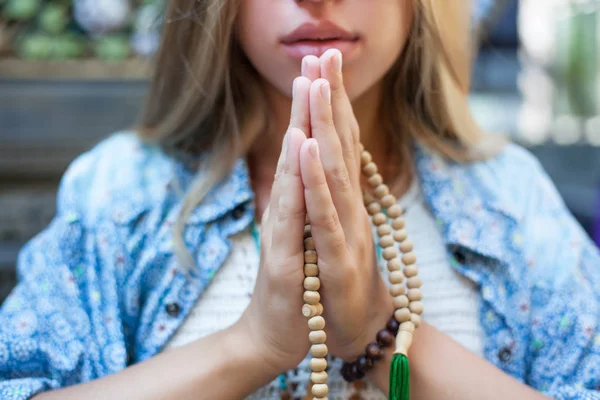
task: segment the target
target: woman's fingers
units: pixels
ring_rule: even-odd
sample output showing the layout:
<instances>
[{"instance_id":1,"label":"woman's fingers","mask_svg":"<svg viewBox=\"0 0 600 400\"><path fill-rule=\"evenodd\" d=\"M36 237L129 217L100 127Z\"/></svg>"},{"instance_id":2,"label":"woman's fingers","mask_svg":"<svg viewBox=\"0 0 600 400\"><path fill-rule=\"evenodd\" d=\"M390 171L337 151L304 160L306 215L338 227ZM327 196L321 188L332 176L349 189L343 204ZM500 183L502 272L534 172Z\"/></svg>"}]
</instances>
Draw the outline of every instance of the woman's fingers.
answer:
<instances>
[{"instance_id":1,"label":"woman's fingers","mask_svg":"<svg viewBox=\"0 0 600 400\"><path fill-rule=\"evenodd\" d=\"M279 189L277 198L273 202L273 208L269 211L271 215L271 223L273 224L270 250L273 259L280 261L285 268L293 268L295 263L289 262L292 258L303 254L303 234L306 216L304 196L304 188L301 177L299 155L302 144L306 141L306 137L300 129L290 128L286 136L287 141L285 158L277 180ZM287 271L279 271L285 274Z\"/></svg>"},{"instance_id":2,"label":"woman's fingers","mask_svg":"<svg viewBox=\"0 0 600 400\"><path fill-rule=\"evenodd\" d=\"M310 130L309 100L310 88L310 81L304 77L297 77L293 83L293 95L290 120L290 124L288 128L288 132L284 138L282 148L276 170L275 179L272 188L269 207L272 211L276 209L276 202L279 197L281 185L278 185L278 178L281 174L285 154L286 138L289 132L292 128L299 129L306 135Z\"/></svg>"},{"instance_id":3,"label":"woman's fingers","mask_svg":"<svg viewBox=\"0 0 600 400\"><path fill-rule=\"evenodd\" d=\"M281 180L283 172L283 166L285 162L285 157L287 153L288 133L287 131L283 139L282 148L277 165L268 205L263 216L263 224L261 232L261 249L270 249L273 235L273 225L272 220L273 210L276 210L277 204L277 200L281 191Z\"/></svg>"},{"instance_id":4,"label":"woman's fingers","mask_svg":"<svg viewBox=\"0 0 600 400\"><path fill-rule=\"evenodd\" d=\"M309 55L304 57L302 61L302 77L307 80L311 83L316 79L320 78L320 62L319 58L313 55ZM309 123L309 130L305 131L308 137L312 137L312 131Z\"/></svg>"},{"instance_id":5,"label":"woman's fingers","mask_svg":"<svg viewBox=\"0 0 600 400\"><path fill-rule=\"evenodd\" d=\"M311 82L321 77L320 61L319 58L313 55L309 55L304 57L302 61L302 76L308 78Z\"/></svg>"},{"instance_id":6,"label":"woman's fingers","mask_svg":"<svg viewBox=\"0 0 600 400\"><path fill-rule=\"evenodd\" d=\"M349 173L343 156L341 143L334 125L331 104L331 90L329 82L324 79L318 79L311 84L310 95L310 113L312 132L312 137L316 139L319 146L321 159L327 182L329 186L335 207L344 227L351 228L358 203L357 198L357 193L354 189L350 180Z\"/></svg>"},{"instance_id":7,"label":"woman's fingers","mask_svg":"<svg viewBox=\"0 0 600 400\"><path fill-rule=\"evenodd\" d=\"M342 53L336 49L329 49L321 56L320 63L320 73L321 77L329 81L331 87L332 99L331 99L334 124L341 143L343 155L353 187L358 191L360 190L360 178L359 173L360 163L358 146L359 142L359 138L358 125L355 118L351 103L348 97L343 83L342 64Z\"/></svg>"},{"instance_id":8,"label":"woman's fingers","mask_svg":"<svg viewBox=\"0 0 600 400\"><path fill-rule=\"evenodd\" d=\"M300 178L298 153L302 141L306 139L306 133L310 128L309 104L310 82L306 77L297 77L293 83L293 97L289 128L284 138L282 149L278 162L274 181L268 206L269 214L267 225L263 227L264 231L263 235L267 250L273 248L279 218L286 219L285 213L295 212L296 203L290 205L290 201L287 197L289 193L299 186L296 196L301 198L301 212L305 214ZM279 214L280 204L283 208L283 217ZM290 149L290 145L297 146Z\"/></svg>"},{"instance_id":9,"label":"woman's fingers","mask_svg":"<svg viewBox=\"0 0 600 400\"><path fill-rule=\"evenodd\" d=\"M299 129L307 135L310 130L309 96L311 81L307 78L303 76L296 78L293 83L293 97L290 121L290 128L295 128Z\"/></svg>"},{"instance_id":10,"label":"woman's fingers","mask_svg":"<svg viewBox=\"0 0 600 400\"><path fill-rule=\"evenodd\" d=\"M300 151L300 165L302 181L304 186L304 196L307 214L311 225L311 230L320 260L325 261L325 268L334 267L330 264L346 260L347 249L344 231L341 225L339 216L333 201L322 163L323 155L320 151L320 147L317 140L311 138L304 142Z\"/></svg>"}]
</instances>

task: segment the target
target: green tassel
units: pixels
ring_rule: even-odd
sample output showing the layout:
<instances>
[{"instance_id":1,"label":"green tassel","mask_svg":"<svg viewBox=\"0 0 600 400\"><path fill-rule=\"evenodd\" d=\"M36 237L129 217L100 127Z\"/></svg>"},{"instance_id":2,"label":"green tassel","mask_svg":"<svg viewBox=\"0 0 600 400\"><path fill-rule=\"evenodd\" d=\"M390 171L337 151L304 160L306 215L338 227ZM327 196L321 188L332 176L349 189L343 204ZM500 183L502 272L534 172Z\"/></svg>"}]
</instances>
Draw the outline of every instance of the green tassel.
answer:
<instances>
[{"instance_id":1,"label":"green tassel","mask_svg":"<svg viewBox=\"0 0 600 400\"><path fill-rule=\"evenodd\" d=\"M394 354L392 360L390 370L390 376L389 395L388 400L409 400L410 396L410 369L408 359L404 354Z\"/></svg>"}]
</instances>

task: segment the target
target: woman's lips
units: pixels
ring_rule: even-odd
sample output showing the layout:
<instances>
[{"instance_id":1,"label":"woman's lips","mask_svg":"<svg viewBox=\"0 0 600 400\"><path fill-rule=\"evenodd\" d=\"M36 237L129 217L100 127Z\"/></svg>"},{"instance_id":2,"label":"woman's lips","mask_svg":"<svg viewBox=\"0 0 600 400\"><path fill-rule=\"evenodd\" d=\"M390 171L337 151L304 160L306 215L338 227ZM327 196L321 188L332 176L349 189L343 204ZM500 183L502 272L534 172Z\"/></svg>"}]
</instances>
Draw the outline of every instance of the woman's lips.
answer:
<instances>
[{"instance_id":1,"label":"woman's lips","mask_svg":"<svg viewBox=\"0 0 600 400\"><path fill-rule=\"evenodd\" d=\"M329 49L334 48L340 50L345 60L349 58L352 53L360 46L360 39L347 40L333 39L331 40L301 40L289 43L282 43L285 52L291 57L299 60L308 55L312 55L319 57Z\"/></svg>"}]
</instances>

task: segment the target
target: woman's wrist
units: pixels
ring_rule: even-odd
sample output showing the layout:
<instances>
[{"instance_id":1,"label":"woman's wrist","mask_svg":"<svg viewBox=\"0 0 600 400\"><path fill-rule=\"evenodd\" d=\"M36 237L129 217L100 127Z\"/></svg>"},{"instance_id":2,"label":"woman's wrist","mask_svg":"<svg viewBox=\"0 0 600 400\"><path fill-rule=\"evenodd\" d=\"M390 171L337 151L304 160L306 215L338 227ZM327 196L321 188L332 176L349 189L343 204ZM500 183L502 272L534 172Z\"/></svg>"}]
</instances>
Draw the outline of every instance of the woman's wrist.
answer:
<instances>
[{"instance_id":1,"label":"woman's wrist","mask_svg":"<svg viewBox=\"0 0 600 400\"><path fill-rule=\"evenodd\" d=\"M490 363L472 353L432 326L423 321L414 337L414 341L408 353L411 370L410 376L411 394L413 398L453 399L467 400L484 398L489 399L499 399L512 398L537 400L547 399L542 394L506 374ZM393 351L388 351L367 377L374 385L387 394L389 389L389 373Z\"/></svg>"},{"instance_id":2,"label":"woman's wrist","mask_svg":"<svg viewBox=\"0 0 600 400\"><path fill-rule=\"evenodd\" d=\"M283 361L279 360L260 339L253 335L250 329L241 320L226 329L226 339L222 342L228 352L232 353L233 358L237 355L242 357L243 361L248 364L259 370L264 377L264 384L265 384L276 378L283 370Z\"/></svg>"},{"instance_id":3,"label":"woman's wrist","mask_svg":"<svg viewBox=\"0 0 600 400\"><path fill-rule=\"evenodd\" d=\"M184 347L188 349L175 349L185 351L183 357L188 359L203 360L195 369L193 385L200 389L214 378L229 385L227 390L223 392L223 398L244 398L269 383L276 378L278 373L272 364L265 359L264 353L251 338L248 331L238 322L203 339L198 340Z\"/></svg>"}]
</instances>

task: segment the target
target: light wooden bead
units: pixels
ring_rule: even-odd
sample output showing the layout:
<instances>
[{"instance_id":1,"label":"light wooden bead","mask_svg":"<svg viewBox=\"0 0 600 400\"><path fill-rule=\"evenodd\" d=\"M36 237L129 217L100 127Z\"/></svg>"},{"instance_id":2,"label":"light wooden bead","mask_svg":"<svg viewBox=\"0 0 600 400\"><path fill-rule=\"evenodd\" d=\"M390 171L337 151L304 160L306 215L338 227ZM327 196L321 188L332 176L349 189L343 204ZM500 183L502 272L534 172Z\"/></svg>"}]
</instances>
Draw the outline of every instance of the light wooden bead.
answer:
<instances>
[{"instance_id":1,"label":"light wooden bead","mask_svg":"<svg viewBox=\"0 0 600 400\"><path fill-rule=\"evenodd\" d=\"M303 298L304 302L310 305L315 305L319 303L320 301L320 293L316 291L305 291L303 295Z\"/></svg>"},{"instance_id":2,"label":"light wooden bead","mask_svg":"<svg viewBox=\"0 0 600 400\"><path fill-rule=\"evenodd\" d=\"M409 320L409 321L401 323L399 327L399 331L403 331L411 333L414 333L415 327L414 323L413 322Z\"/></svg>"},{"instance_id":3,"label":"light wooden bead","mask_svg":"<svg viewBox=\"0 0 600 400\"><path fill-rule=\"evenodd\" d=\"M368 205L374 202L377 202L377 200L370 192L364 191L362 192L363 196L363 201L365 205Z\"/></svg>"},{"instance_id":4,"label":"light wooden bead","mask_svg":"<svg viewBox=\"0 0 600 400\"><path fill-rule=\"evenodd\" d=\"M417 276L416 276L408 279L406 285L408 289L413 289L420 288L422 285L422 279Z\"/></svg>"},{"instance_id":5,"label":"light wooden bead","mask_svg":"<svg viewBox=\"0 0 600 400\"><path fill-rule=\"evenodd\" d=\"M316 344L312 345L310 350L313 357L321 358L325 358L328 353L328 349L325 343L322 344Z\"/></svg>"},{"instance_id":6,"label":"light wooden bead","mask_svg":"<svg viewBox=\"0 0 600 400\"><path fill-rule=\"evenodd\" d=\"M402 206L398 204L394 204L388 208L387 213L390 218L395 219L402 216L403 212L403 210Z\"/></svg>"},{"instance_id":7,"label":"light wooden bead","mask_svg":"<svg viewBox=\"0 0 600 400\"><path fill-rule=\"evenodd\" d=\"M306 250L304 253L304 259L305 263L310 263L317 264L318 260L317 252L314 250Z\"/></svg>"},{"instance_id":8,"label":"light wooden bead","mask_svg":"<svg viewBox=\"0 0 600 400\"><path fill-rule=\"evenodd\" d=\"M304 265L304 274L309 277L318 276L319 272L318 264L308 263Z\"/></svg>"},{"instance_id":9,"label":"light wooden bead","mask_svg":"<svg viewBox=\"0 0 600 400\"><path fill-rule=\"evenodd\" d=\"M416 263L416 256L414 253L410 252L405 254L402 256L402 261L406 266L411 265Z\"/></svg>"},{"instance_id":10,"label":"light wooden bead","mask_svg":"<svg viewBox=\"0 0 600 400\"><path fill-rule=\"evenodd\" d=\"M370 186L374 188L382 184L383 183L383 179L381 175L378 173L375 174L369 177L367 181Z\"/></svg>"},{"instance_id":11,"label":"light wooden bead","mask_svg":"<svg viewBox=\"0 0 600 400\"><path fill-rule=\"evenodd\" d=\"M404 275L402 271L400 270L396 270L389 273L389 282L392 284L398 284L402 283L404 279Z\"/></svg>"},{"instance_id":12,"label":"light wooden bead","mask_svg":"<svg viewBox=\"0 0 600 400\"><path fill-rule=\"evenodd\" d=\"M322 398L328 394L328 386L325 384L316 384L312 386L311 391L313 395L317 398Z\"/></svg>"},{"instance_id":13,"label":"light wooden bead","mask_svg":"<svg viewBox=\"0 0 600 400\"><path fill-rule=\"evenodd\" d=\"M317 277L306 277L304 280L304 287L306 290L313 291L318 291L320 287L320 279Z\"/></svg>"},{"instance_id":14,"label":"light wooden bead","mask_svg":"<svg viewBox=\"0 0 600 400\"><path fill-rule=\"evenodd\" d=\"M387 217L382 213L380 212L374 215L373 215L372 219L373 223L377 226L381 225L387 222Z\"/></svg>"},{"instance_id":15,"label":"light wooden bead","mask_svg":"<svg viewBox=\"0 0 600 400\"><path fill-rule=\"evenodd\" d=\"M423 299L422 293L420 289L409 289L407 293L408 299L411 301L419 301Z\"/></svg>"},{"instance_id":16,"label":"light wooden bead","mask_svg":"<svg viewBox=\"0 0 600 400\"><path fill-rule=\"evenodd\" d=\"M397 309L394 313L395 319L400 323L407 322L405 321L410 321L410 317L411 313L409 309L407 308L400 308L402 309Z\"/></svg>"},{"instance_id":17,"label":"light wooden bead","mask_svg":"<svg viewBox=\"0 0 600 400\"><path fill-rule=\"evenodd\" d=\"M368 177L370 177L377 173L378 171L377 165L375 163L371 162L367 164L362 168L363 173Z\"/></svg>"},{"instance_id":18,"label":"light wooden bead","mask_svg":"<svg viewBox=\"0 0 600 400\"><path fill-rule=\"evenodd\" d=\"M325 326L325 321L323 317L321 316L314 316L308 320L308 325L310 329L314 331L323 330Z\"/></svg>"},{"instance_id":19,"label":"light wooden bead","mask_svg":"<svg viewBox=\"0 0 600 400\"><path fill-rule=\"evenodd\" d=\"M404 309L408 307L409 303L409 298L405 295L400 295L402 296L397 296L393 298L393 304L396 310L397 309Z\"/></svg>"},{"instance_id":20,"label":"light wooden bead","mask_svg":"<svg viewBox=\"0 0 600 400\"><path fill-rule=\"evenodd\" d=\"M380 213L382 209L380 204L376 202L371 202L367 207L367 211L369 215L373 216L378 213Z\"/></svg>"},{"instance_id":21,"label":"light wooden bead","mask_svg":"<svg viewBox=\"0 0 600 400\"><path fill-rule=\"evenodd\" d=\"M319 315L319 316L323 314L323 305L320 303L316 305L317 309L317 314L315 315Z\"/></svg>"},{"instance_id":22,"label":"light wooden bead","mask_svg":"<svg viewBox=\"0 0 600 400\"><path fill-rule=\"evenodd\" d=\"M315 305L305 304L304 304L302 308L302 313L305 317L310 318L310 317L319 316L323 314L323 308L322 304L319 303Z\"/></svg>"},{"instance_id":23,"label":"light wooden bead","mask_svg":"<svg viewBox=\"0 0 600 400\"><path fill-rule=\"evenodd\" d=\"M312 372L310 378L312 383L315 384L322 384L326 383L328 379L328 375L327 372L323 371L321 372Z\"/></svg>"},{"instance_id":24,"label":"light wooden bead","mask_svg":"<svg viewBox=\"0 0 600 400\"><path fill-rule=\"evenodd\" d=\"M424 309L424 306L422 302L421 301L417 301L415 302L411 302L409 305L409 310L414 313L419 315L423 313Z\"/></svg>"},{"instance_id":25,"label":"light wooden bead","mask_svg":"<svg viewBox=\"0 0 600 400\"><path fill-rule=\"evenodd\" d=\"M383 258L388 261L398 256L398 250L394 247L388 247L384 249L383 250L382 255L383 253Z\"/></svg>"},{"instance_id":26,"label":"light wooden bead","mask_svg":"<svg viewBox=\"0 0 600 400\"><path fill-rule=\"evenodd\" d=\"M416 264L411 264L413 265L409 265L404 268L404 273L406 277L410 278L418 275L418 268Z\"/></svg>"},{"instance_id":27,"label":"light wooden bead","mask_svg":"<svg viewBox=\"0 0 600 400\"><path fill-rule=\"evenodd\" d=\"M395 242L392 236L390 235L385 235L387 236L382 236L379 240L379 246L382 248L386 248L394 245Z\"/></svg>"},{"instance_id":28,"label":"light wooden bead","mask_svg":"<svg viewBox=\"0 0 600 400\"><path fill-rule=\"evenodd\" d=\"M387 194L380 199L380 203L384 208L388 209L394 205L397 201L396 197L391 194Z\"/></svg>"},{"instance_id":29,"label":"light wooden bead","mask_svg":"<svg viewBox=\"0 0 600 400\"><path fill-rule=\"evenodd\" d=\"M412 321L415 327L416 328L418 328L420 326L421 322L421 316L413 313L412 315L411 313L411 323Z\"/></svg>"},{"instance_id":30,"label":"light wooden bead","mask_svg":"<svg viewBox=\"0 0 600 400\"><path fill-rule=\"evenodd\" d=\"M327 360L324 358L312 358L310 361L310 367L313 372L321 372L326 370L327 366Z\"/></svg>"},{"instance_id":31,"label":"light wooden bead","mask_svg":"<svg viewBox=\"0 0 600 400\"><path fill-rule=\"evenodd\" d=\"M396 338L396 348L395 353L407 355L409 349L411 345L413 340L414 326L411 322L407 322L403 324L411 324L412 327L412 331L407 331L407 325L404 326L405 329L399 330L398 334Z\"/></svg>"},{"instance_id":32,"label":"light wooden bead","mask_svg":"<svg viewBox=\"0 0 600 400\"><path fill-rule=\"evenodd\" d=\"M326 332L322 330L316 330L309 332L309 339L312 344L320 344L325 343L325 342L327 338Z\"/></svg>"},{"instance_id":33,"label":"light wooden bead","mask_svg":"<svg viewBox=\"0 0 600 400\"><path fill-rule=\"evenodd\" d=\"M393 229L398 230L402 229L405 227L406 223L405 219L402 217L397 217L392 220L392 225Z\"/></svg>"},{"instance_id":34,"label":"light wooden bead","mask_svg":"<svg viewBox=\"0 0 600 400\"><path fill-rule=\"evenodd\" d=\"M308 237L304 239L304 249L307 250L315 250L315 247L314 240L312 237Z\"/></svg>"},{"instance_id":35,"label":"light wooden bead","mask_svg":"<svg viewBox=\"0 0 600 400\"><path fill-rule=\"evenodd\" d=\"M304 232L304 238L311 237L312 232L311 231L311 226L309 225L305 225Z\"/></svg>"},{"instance_id":36,"label":"light wooden bead","mask_svg":"<svg viewBox=\"0 0 600 400\"><path fill-rule=\"evenodd\" d=\"M403 253L407 253L412 251L414 249L414 245L412 241L408 239L405 240L399 244L399 248Z\"/></svg>"},{"instance_id":37,"label":"light wooden bead","mask_svg":"<svg viewBox=\"0 0 600 400\"><path fill-rule=\"evenodd\" d=\"M401 261L397 258L395 258L393 259L388 261L387 266L388 270L391 272L395 271L400 270L402 269L402 265Z\"/></svg>"},{"instance_id":38,"label":"light wooden bead","mask_svg":"<svg viewBox=\"0 0 600 400\"><path fill-rule=\"evenodd\" d=\"M378 236L383 237L381 236L389 235L392 233L392 229L390 225L386 223L377 227L377 232Z\"/></svg>"},{"instance_id":39,"label":"light wooden bead","mask_svg":"<svg viewBox=\"0 0 600 400\"><path fill-rule=\"evenodd\" d=\"M362 151L364 152L361 152L361 165L364 166L371 162L372 161L372 157L370 153L366 151Z\"/></svg>"},{"instance_id":40,"label":"light wooden bead","mask_svg":"<svg viewBox=\"0 0 600 400\"><path fill-rule=\"evenodd\" d=\"M377 198L380 199L389 194L389 190L388 186L384 184L380 184L374 189L374 193Z\"/></svg>"},{"instance_id":41,"label":"light wooden bead","mask_svg":"<svg viewBox=\"0 0 600 400\"><path fill-rule=\"evenodd\" d=\"M401 229L396 231L395 231L393 235L395 241L399 243L400 243L406 240L408 236L408 235L407 231L405 229Z\"/></svg>"},{"instance_id":42,"label":"light wooden bead","mask_svg":"<svg viewBox=\"0 0 600 400\"><path fill-rule=\"evenodd\" d=\"M313 316L317 315L317 309L315 305L304 304L302 307L301 311L303 315L304 316L308 318Z\"/></svg>"},{"instance_id":43,"label":"light wooden bead","mask_svg":"<svg viewBox=\"0 0 600 400\"><path fill-rule=\"evenodd\" d=\"M405 286L402 284L392 284L389 289L390 294L393 298L394 297L404 294L406 289L405 290Z\"/></svg>"}]
</instances>

